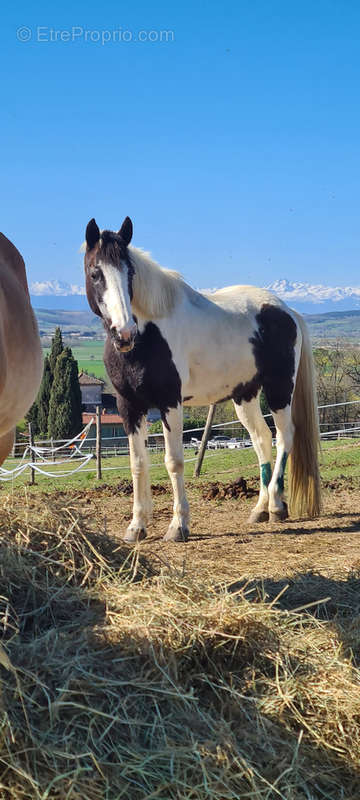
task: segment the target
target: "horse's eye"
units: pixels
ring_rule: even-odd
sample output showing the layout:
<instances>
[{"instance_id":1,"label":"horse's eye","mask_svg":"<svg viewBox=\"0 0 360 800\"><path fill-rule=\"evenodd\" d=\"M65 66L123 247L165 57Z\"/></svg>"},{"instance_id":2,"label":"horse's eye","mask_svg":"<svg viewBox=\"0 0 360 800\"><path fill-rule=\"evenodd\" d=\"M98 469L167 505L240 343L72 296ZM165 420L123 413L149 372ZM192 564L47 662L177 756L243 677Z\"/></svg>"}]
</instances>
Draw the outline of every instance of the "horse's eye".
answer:
<instances>
[{"instance_id":1,"label":"horse's eye","mask_svg":"<svg viewBox=\"0 0 360 800\"><path fill-rule=\"evenodd\" d=\"M91 276L92 280L96 282L100 280L102 276L102 273L100 269L99 269L96 268L91 271Z\"/></svg>"}]
</instances>

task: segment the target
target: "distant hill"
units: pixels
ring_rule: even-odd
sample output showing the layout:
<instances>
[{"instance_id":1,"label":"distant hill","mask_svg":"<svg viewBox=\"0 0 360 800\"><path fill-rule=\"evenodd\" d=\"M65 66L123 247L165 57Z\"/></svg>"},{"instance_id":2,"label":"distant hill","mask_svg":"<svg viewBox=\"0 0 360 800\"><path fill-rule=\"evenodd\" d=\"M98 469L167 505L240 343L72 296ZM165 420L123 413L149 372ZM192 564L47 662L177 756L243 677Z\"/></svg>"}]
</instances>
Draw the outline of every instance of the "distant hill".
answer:
<instances>
[{"instance_id":1,"label":"distant hill","mask_svg":"<svg viewBox=\"0 0 360 800\"><path fill-rule=\"evenodd\" d=\"M89 310L85 311L76 311L56 309L40 309L33 305L38 323L40 334L46 336L51 335L56 327L60 326L64 334L69 336L73 333L84 336L87 335L98 338L102 338L103 330L102 321Z\"/></svg>"},{"instance_id":2,"label":"distant hill","mask_svg":"<svg viewBox=\"0 0 360 800\"><path fill-rule=\"evenodd\" d=\"M60 326L65 334L69 336L73 333L83 336L88 335L93 338L102 339L104 335L103 325L100 319L89 310L70 310L37 308L33 303L40 331L45 337L52 334L56 326ZM312 337L313 341L347 339L360 344L360 310L349 310L315 314L304 314Z\"/></svg>"},{"instance_id":3,"label":"distant hill","mask_svg":"<svg viewBox=\"0 0 360 800\"><path fill-rule=\"evenodd\" d=\"M340 311L317 314L303 314L309 327L313 341L347 339L360 344L360 310L351 310L349 311Z\"/></svg>"},{"instance_id":4,"label":"distant hill","mask_svg":"<svg viewBox=\"0 0 360 800\"><path fill-rule=\"evenodd\" d=\"M84 311L89 310L89 306L86 295L79 295L75 294L71 295L57 295L53 294L43 295L34 294L30 292L31 301L34 309L44 310L53 309L57 309L67 311Z\"/></svg>"}]
</instances>

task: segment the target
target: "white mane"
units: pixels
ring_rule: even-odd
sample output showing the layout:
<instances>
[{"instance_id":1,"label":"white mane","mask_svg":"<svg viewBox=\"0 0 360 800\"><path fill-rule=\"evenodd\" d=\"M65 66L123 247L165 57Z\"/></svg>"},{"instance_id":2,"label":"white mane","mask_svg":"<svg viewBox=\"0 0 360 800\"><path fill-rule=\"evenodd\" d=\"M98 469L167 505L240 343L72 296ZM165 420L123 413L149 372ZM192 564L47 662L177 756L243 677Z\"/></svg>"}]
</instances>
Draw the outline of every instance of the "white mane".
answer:
<instances>
[{"instance_id":1,"label":"white mane","mask_svg":"<svg viewBox=\"0 0 360 800\"><path fill-rule=\"evenodd\" d=\"M129 254L135 270L133 281L133 306L140 314L154 318L161 318L171 312L181 296L183 284L182 276L178 272L160 267L150 256L150 254L138 248L129 245Z\"/></svg>"}]
</instances>

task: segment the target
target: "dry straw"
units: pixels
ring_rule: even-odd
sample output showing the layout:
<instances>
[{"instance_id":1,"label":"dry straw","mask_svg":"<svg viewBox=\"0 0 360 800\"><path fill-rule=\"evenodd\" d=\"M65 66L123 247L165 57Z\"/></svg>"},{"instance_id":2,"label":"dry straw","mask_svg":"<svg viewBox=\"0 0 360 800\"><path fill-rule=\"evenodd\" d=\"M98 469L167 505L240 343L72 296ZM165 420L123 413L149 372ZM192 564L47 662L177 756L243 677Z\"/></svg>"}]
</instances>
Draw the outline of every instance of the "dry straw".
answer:
<instances>
[{"instance_id":1,"label":"dry straw","mask_svg":"<svg viewBox=\"0 0 360 800\"><path fill-rule=\"evenodd\" d=\"M42 510L40 498L20 504L18 496L4 504L1 526L1 616L3 643L10 662L1 657L0 797L9 800L60 800L148 799L225 800L242 797L251 800L360 800L360 680L355 664L360 644L359 619L354 617L358 583L348 583L347 605L333 609L331 620L318 620L315 613L318 599L308 595L313 605L306 612L290 611L281 606L287 593L283 585L267 603L248 583L235 592L216 585L213 576L199 582L184 575L155 574L138 552L129 551L81 517L76 507L57 502Z\"/></svg>"}]
</instances>

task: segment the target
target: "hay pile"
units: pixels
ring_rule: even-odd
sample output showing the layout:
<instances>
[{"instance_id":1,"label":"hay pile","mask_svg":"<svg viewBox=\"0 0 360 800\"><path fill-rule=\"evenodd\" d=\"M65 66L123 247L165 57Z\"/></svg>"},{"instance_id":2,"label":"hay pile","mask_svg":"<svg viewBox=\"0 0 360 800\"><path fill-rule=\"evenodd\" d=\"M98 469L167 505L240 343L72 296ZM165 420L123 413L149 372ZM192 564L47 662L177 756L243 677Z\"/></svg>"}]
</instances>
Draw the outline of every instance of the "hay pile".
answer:
<instances>
[{"instance_id":1,"label":"hay pile","mask_svg":"<svg viewBox=\"0 0 360 800\"><path fill-rule=\"evenodd\" d=\"M144 559L91 527L78 508L59 503L42 510L38 500L22 503L16 498L5 502L0 525L1 631L12 669L1 668L0 797L9 800L112 800L116 798L178 800L232 800L239 797L254 800L358 799L360 794L360 674L350 659L350 649L340 644L347 620L319 621L311 615L280 609L276 603L253 602L253 590L245 584L237 593L216 586L212 578L200 584L183 575L153 574ZM360 623L351 618L353 656L360 656Z\"/></svg>"}]
</instances>

